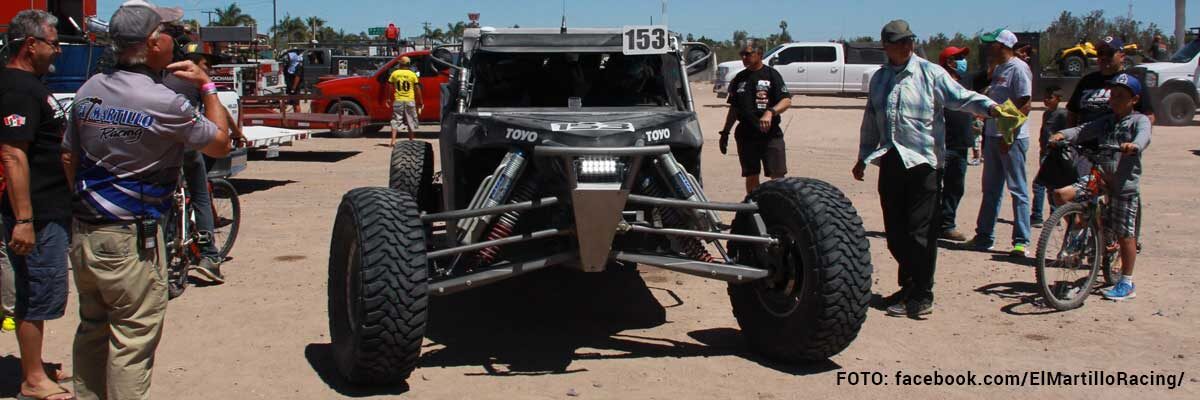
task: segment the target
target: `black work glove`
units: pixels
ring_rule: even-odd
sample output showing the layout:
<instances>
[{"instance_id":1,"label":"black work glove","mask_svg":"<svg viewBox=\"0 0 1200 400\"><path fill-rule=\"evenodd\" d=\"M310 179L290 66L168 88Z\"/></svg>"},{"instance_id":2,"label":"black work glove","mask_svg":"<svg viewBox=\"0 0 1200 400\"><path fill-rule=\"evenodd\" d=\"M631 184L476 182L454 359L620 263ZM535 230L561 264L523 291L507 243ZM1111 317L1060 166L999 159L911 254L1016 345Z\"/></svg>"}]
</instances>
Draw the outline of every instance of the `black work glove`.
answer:
<instances>
[{"instance_id":1,"label":"black work glove","mask_svg":"<svg viewBox=\"0 0 1200 400\"><path fill-rule=\"evenodd\" d=\"M727 154L727 150L729 138L729 131L721 131L719 141L719 149L722 155Z\"/></svg>"}]
</instances>

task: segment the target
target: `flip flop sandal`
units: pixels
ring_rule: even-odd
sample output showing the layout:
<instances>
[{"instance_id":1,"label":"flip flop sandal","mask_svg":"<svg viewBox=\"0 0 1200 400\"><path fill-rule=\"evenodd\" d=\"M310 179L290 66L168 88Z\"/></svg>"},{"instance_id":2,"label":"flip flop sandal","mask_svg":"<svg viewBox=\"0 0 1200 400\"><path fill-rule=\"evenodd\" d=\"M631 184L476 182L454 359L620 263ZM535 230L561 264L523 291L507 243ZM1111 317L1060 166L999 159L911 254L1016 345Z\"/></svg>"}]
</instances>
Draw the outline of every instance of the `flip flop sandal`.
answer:
<instances>
[{"instance_id":1,"label":"flip flop sandal","mask_svg":"<svg viewBox=\"0 0 1200 400\"><path fill-rule=\"evenodd\" d=\"M16 397L19 400L44 400L53 396L61 394L71 394L69 391L60 385L57 384L52 387L41 389L37 392L31 395L26 395L19 392ZM67 399L74 399L73 395Z\"/></svg>"}]
</instances>

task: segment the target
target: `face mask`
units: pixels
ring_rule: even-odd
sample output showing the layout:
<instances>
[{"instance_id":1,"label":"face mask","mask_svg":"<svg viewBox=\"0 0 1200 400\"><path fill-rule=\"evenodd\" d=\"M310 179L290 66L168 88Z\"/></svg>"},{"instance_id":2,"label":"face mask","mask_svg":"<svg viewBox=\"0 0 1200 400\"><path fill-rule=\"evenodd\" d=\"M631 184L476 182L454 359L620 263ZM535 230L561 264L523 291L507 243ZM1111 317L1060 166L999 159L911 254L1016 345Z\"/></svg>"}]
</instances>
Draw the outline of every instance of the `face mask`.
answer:
<instances>
[{"instance_id":1,"label":"face mask","mask_svg":"<svg viewBox=\"0 0 1200 400\"><path fill-rule=\"evenodd\" d=\"M968 63L966 59L960 59L956 60L955 67L956 72L960 74L966 74L968 69Z\"/></svg>"}]
</instances>

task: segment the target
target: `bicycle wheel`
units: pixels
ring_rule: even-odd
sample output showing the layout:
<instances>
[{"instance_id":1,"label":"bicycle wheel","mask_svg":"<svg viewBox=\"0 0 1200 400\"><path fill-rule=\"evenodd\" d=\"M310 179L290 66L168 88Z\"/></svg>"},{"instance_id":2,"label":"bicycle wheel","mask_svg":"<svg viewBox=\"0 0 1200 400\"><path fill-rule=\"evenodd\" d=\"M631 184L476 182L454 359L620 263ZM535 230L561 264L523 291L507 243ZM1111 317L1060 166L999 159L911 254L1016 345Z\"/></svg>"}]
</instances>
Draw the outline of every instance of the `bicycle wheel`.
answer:
<instances>
[{"instance_id":1,"label":"bicycle wheel","mask_svg":"<svg viewBox=\"0 0 1200 400\"><path fill-rule=\"evenodd\" d=\"M185 235L177 230L178 210L172 207L166 216L162 228L165 242L158 245L165 246L168 293L168 298L173 299L183 294L188 284L188 273L190 265L190 260L181 244Z\"/></svg>"},{"instance_id":2,"label":"bicycle wheel","mask_svg":"<svg viewBox=\"0 0 1200 400\"><path fill-rule=\"evenodd\" d=\"M1105 253L1104 262L1102 269L1105 282L1108 287L1116 284L1120 277L1123 266L1123 263L1120 257L1119 247L1116 251ZM1142 214L1143 212L1140 198L1139 197L1137 212L1135 219L1135 224L1134 235L1137 240L1137 251L1139 255L1142 248L1141 232ZM1111 240L1106 237L1106 242Z\"/></svg>"},{"instance_id":3,"label":"bicycle wheel","mask_svg":"<svg viewBox=\"0 0 1200 400\"><path fill-rule=\"evenodd\" d=\"M1042 228L1037 251L1036 273L1039 288L1047 304L1057 310L1064 311L1080 307L1090 293L1098 275L1103 253L1103 244L1099 229L1090 219L1087 207L1079 202L1058 207Z\"/></svg>"},{"instance_id":4,"label":"bicycle wheel","mask_svg":"<svg viewBox=\"0 0 1200 400\"><path fill-rule=\"evenodd\" d=\"M212 204L213 208L214 222L213 240L219 251L220 259L225 259L231 251L240 228L240 201L236 190L228 180L216 178L218 179L210 179Z\"/></svg>"}]
</instances>

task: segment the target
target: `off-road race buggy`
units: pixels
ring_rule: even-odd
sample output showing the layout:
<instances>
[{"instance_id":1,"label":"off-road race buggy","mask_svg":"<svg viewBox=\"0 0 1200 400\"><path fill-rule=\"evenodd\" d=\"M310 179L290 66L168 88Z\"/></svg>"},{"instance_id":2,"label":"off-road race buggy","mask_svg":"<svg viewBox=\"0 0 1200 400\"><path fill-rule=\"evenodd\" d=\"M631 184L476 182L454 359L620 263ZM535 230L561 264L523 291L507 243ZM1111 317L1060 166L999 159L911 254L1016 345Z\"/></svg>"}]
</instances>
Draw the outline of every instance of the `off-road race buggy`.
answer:
<instances>
[{"instance_id":1,"label":"off-road race buggy","mask_svg":"<svg viewBox=\"0 0 1200 400\"><path fill-rule=\"evenodd\" d=\"M434 175L434 146L422 141L402 141L392 151L389 188L354 188L343 197L334 222L329 260L328 303L333 359L344 378L359 384L399 384L415 369L426 330L430 297L448 295L546 268L563 267L598 273L615 264L650 266L727 282L735 317L749 346L767 358L789 362L823 360L843 350L854 340L867 314L872 270L868 243L855 208L837 188L815 179L789 178L767 181L740 203L711 202L703 192L700 177L702 137L687 78L710 59L707 47L686 44L660 26L613 29L468 29L449 85L439 140L442 174ZM736 214L728 226L717 212Z\"/></svg>"}]
</instances>

